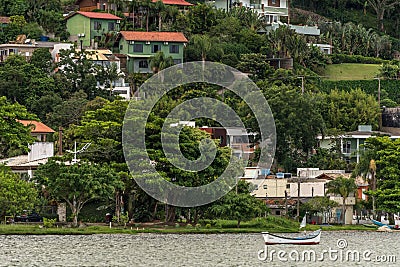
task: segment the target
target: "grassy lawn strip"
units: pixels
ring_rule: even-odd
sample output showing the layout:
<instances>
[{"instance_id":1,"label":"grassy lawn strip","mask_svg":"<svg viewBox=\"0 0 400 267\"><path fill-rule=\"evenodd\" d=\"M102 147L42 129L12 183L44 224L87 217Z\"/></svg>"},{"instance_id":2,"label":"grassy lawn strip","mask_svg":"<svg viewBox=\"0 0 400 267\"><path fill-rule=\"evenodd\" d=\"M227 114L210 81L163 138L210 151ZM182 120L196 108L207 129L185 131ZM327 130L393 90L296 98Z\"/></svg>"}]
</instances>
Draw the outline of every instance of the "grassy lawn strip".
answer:
<instances>
[{"instance_id":1,"label":"grassy lawn strip","mask_svg":"<svg viewBox=\"0 0 400 267\"><path fill-rule=\"evenodd\" d=\"M370 64L348 63L343 63L341 64L336 64L328 65L325 70L324 77L325 75L327 80L332 80L336 81L341 80L370 80L377 76L379 69L381 65L377 64Z\"/></svg>"},{"instance_id":2,"label":"grassy lawn strip","mask_svg":"<svg viewBox=\"0 0 400 267\"><path fill-rule=\"evenodd\" d=\"M270 216L266 218L258 218L247 222L243 222L240 228L236 228L237 222L233 220L204 220L202 224L197 226L176 224L175 226L167 225L156 225L143 227L139 224L125 227L121 226L116 226L111 228L107 225L88 226L79 228L64 227L44 228L38 225L12 224L10 225L0 224L0 235L80 235L103 234L126 234L149 233L167 233L188 234L192 233L203 234L232 233L258 233L267 231L274 233L282 233L299 232L299 223L294 221L283 218ZM327 226L307 225L306 230L311 231L321 228L325 231L352 230L373 231L377 229L371 228L360 225L348 225L344 226L336 225Z\"/></svg>"}]
</instances>

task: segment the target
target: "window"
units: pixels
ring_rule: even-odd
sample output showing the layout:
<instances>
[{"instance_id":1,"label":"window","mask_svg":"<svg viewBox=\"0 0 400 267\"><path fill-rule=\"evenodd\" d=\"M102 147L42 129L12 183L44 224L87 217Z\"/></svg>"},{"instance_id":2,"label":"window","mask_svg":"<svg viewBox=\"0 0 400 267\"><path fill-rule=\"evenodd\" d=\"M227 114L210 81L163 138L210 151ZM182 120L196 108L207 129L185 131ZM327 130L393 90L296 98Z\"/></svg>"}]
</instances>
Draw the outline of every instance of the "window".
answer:
<instances>
[{"instance_id":1,"label":"window","mask_svg":"<svg viewBox=\"0 0 400 267\"><path fill-rule=\"evenodd\" d=\"M134 44L133 49L134 52L138 52L142 53L143 51L143 44Z\"/></svg>"},{"instance_id":2,"label":"window","mask_svg":"<svg viewBox=\"0 0 400 267\"><path fill-rule=\"evenodd\" d=\"M170 45L169 50L170 53L179 53L179 45Z\"/></svg>"},{"instance_id":3,"label":"window","mask_svg":"<svg viewBox=\"0 0 400 267\"><path fill-rule=\"evenodd\" d=\"M290 184L286 184L286 189L290 189Z\"/></svg>"},{"instance_id":4,"label":"window","mask_svg":"<svg viewBox=\"0 0 400 267\"><path fill-rule=\"evenodd\" d=\"M94 29L96 30L100 30L101 28L101 23L97 21L94 21Z\"/></svg>"},{"instance_id":5,"label":"window","mask_svg":"<svg viewBox=\"0 0 400 267\"><path fill-rule=\"evenodd\" d=\"M139 68L143 68L147 69L148 67L148 61L146 60L140 60L139 63Z\"/></svg>"},{"instance_id":6,"label":"window","mask_svg":"<svg viewBox=\"0 0 400 267\"><path fill-rule=\"evenodd\" d=\"M181 59L174 59L173 62L175 64L180 64L181 63Z\"/></svg>"},{"instance_id":7,"label":"window","mask_svg":"<svg viewBox=\"0 0 400 267\"><path fill-rule=\"evenodd\" d=\"M344 143L343 141L342 153L349 154L351 153L351 141L345 141Z\"/></svg>"},{"instance_id":8,"label":"window","mask_svg":"<svg viewBox=\"0 0 400 267\"><path fill-rule=\"evenodd\" d=\"M115 29L115 23L113 22L108 22L108 30L110 31L114 31Z\"/></svg>"},{"instance_id":9,"label":"window","mask_svg":"<svg viewBox=\"0 0 400 267\"><path fill-rule=\"evenodd\" d=\"M152 48L152 53L156 53L161 50L161 46L156 44L157 45L153 45Z\"/></svg>"},{"instance_id":10,"label":"window","mask_svg":"<svg viewBox=\"0 0 400 267\"><path fill-rule=\"evenodd\" d=\"M120 48L120 50L123 50L123 45L121 43Z\"/></svg>"},{"instance_id":11,"label":"window","mask_svg":"<svg viewBox=\"0 0 400 267\"><path fill-rule=\"evenodd\" d=\"M233 136L233 143L236 144L240 143L244 143L244 141L241 136Z\"/></svg>"},{"instance_id":12,"label":"window","mask_svg":"<svg viewBox=\"0 0 400 267\"><path fill-rule=\"evenodd\" d=\"M276 0L271 0L272 4L275 5L276 4Z\"/></svg>"}]
</instances>

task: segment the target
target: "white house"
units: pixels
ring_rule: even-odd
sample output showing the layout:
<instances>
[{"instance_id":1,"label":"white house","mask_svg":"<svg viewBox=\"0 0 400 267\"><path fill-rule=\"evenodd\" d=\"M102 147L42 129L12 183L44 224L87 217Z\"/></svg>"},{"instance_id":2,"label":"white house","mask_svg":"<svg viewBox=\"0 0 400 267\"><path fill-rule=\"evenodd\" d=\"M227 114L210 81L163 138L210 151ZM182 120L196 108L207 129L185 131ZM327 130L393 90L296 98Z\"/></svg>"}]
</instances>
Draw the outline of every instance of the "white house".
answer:
<instances>
[{"instance_id":1,"label":"white house","mask_svg":"<svg viewBox=\"0 0 400 267\"><path fill-rule=\"evenodd\" d=\"M22 173L26 173L31 179L33 177L33 173L41 163L42 164L46 163L49 158L54 156L54 142L47 142L47 135L56 132L44 124L40 122L36 121L24 120L18 120L25 126L31 127L31 135L37 139L37 141L28 147L30 150L27 155L22 155L10 158L0 160L0 164L4 164L12 169L13 172L24 174Z\"/></svg>"}]
</instances>

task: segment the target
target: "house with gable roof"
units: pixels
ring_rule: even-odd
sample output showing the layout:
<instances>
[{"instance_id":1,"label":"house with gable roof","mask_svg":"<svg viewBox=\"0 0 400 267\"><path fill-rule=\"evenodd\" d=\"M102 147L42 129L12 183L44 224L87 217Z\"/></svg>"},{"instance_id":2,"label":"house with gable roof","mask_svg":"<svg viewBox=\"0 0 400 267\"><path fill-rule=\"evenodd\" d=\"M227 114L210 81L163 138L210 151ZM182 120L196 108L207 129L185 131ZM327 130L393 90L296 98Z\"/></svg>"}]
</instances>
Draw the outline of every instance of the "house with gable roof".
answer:
<instances>
[{"instance_id":1,"label":"house with gable roof","mask_svg":"<svg viewBox=\"0 0 400 267\"><path fill-rule=\"evenodd\" d=\"M148 73L152 72L150 65L150 58L155 55L158 51L162 51L166 57L171 56L175 64L179 64L183 62L183 48L188 41L182 32L149 32L127 31L121 31L119 36L117 39L119 49L119 53L127 56L126 63L126 68L128 73L136 72L137 73Z\"/></svg>"},{"instance_id":2,"label":"house with gable roof","mask_svg":"<svg viewBox=\"0 0 400 267\"><path fill-rule=\"evenodd\" d=\"M0 160L0 164L3 164L11 168L12 171L17 173L24 174L31 178L33 177L33 172L37 169L40 164L45 164L49 158L54 156L54 142L48 142L48 135L53 134L55 131L46 125L41 122L37 121L29 120L17 120L22 124L27 127L31 127L31 135L37 139L33 144L29 145L29 151L27 155L22 155L14 157L3 159Z\"/></svg>"},{"instance_id":3,"label":"house with gable roof","mask_svg":"<svg viewBox=\"0 0 400 267\"><path fill-rule=\"evenodd\" d=\"M101 38L108 34L118 34L120 26L119 28L121 18L112 14L107 13L95 12L87 12L79 11L71 14L66 17L67 23L67 29L70 34L69 40L73 42L78 42L84 47L92 47L101 40Z\"/></svg>"}]
</instances>

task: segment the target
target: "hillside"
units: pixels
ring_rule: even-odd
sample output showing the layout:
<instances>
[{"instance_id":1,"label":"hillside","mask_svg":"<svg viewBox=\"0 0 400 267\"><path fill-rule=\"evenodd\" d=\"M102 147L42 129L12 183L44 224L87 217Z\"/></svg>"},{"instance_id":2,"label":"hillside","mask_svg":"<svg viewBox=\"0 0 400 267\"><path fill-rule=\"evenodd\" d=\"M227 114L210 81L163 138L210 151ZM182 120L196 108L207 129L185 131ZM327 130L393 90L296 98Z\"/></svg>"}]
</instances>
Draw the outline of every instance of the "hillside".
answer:
<instances>
[{"instance_id":1,"label":"hillside","mask_svg":"<svg viewBox=\"0 0 400 267\"><path fill-rule=\"evenodd\" d=\"M297 18L301 20L300 23L306 24L318 18L326 18L332 21L341 21L342 23L351 22L357 24L361 24L367 28L371 28L375 30L380 30L377 32L383 32L391 36L398 39L400 38L399 23L398 15L400 11L400 4L392 8L385 8L385 15L382 22L383 24L383 31L380 28L380 21L378 21L376 13L369 1L348 0L338 1L314 1L292 0L291 5L292 9L291 14L297 21ZM305 12L300 12L296 9L304 10ZM308 16L304 16L305 13L309 14Z\"/></svg>"},{"instance_id":2,"label":"hillside","mask_svg":"<svg viewBox=\"0 0 400 267\"><path fill-rule=\"evenodd\" d=\"M377 64L369 64L347 63L340 64L336 64L328 65L325 70L324 75L327 80L335 80L333 81L342 80L370 80L377 76L379 69L381 65Z\"/></svg>"}]
</instances>

